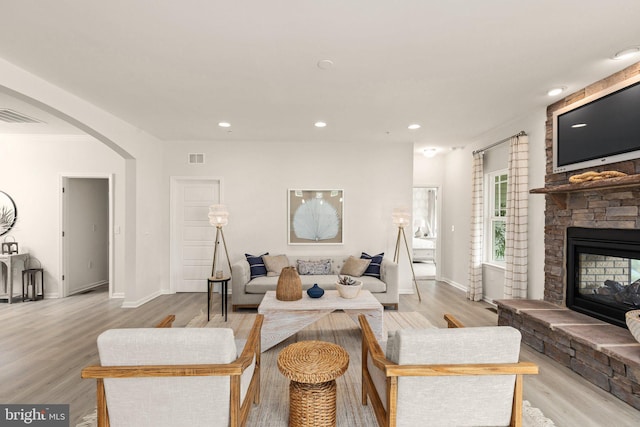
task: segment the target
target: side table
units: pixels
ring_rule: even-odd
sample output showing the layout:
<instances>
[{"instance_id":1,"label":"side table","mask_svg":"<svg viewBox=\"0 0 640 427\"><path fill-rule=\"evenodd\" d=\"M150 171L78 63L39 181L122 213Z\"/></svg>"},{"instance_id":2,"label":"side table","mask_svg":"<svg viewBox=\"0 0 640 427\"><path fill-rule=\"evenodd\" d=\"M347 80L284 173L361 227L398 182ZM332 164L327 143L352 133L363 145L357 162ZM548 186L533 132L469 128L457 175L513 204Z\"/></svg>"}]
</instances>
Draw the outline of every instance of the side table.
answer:
<instances>
[{"instance_id":1,"label":"side table","mask_svg":"<svg viewBox=\"0 0 640 427\"><path fill-rule=\"evenodd\" d=\"M31 301L37 301L39 296L44 300L44 279L43 268L29 268L22 271L22 299L23 303L26 299L29 299L29 287L33 288L32 289L32 294ZM37 290L38 286L38 282L37 277L39 273L40 277L40 294Z\"/></svg>"},{"instance_id":2,"label":"side table","mask_svg":"<svg viewBox=\"0 0 640 427\"><path fill-rule=\"evenodd\" d=\"M17 254L0 254L0 262L6 266L5 270L0 264L0 275L2 276L3 288L2 293L6 294L6 297L8 304L12 304L13 296L13 266L16 261L21 261L24 267L29 257L28 251ZM5 299L5 296L0 296L0 299Z\"/></svg>"},{"instance_id":3,"label":"side table","mask_svg":"<svg viewBox=\"0 0 640 427\"><path fill-rule=\"evenodd\" d=\"M289 418L289 426L299 427L306 426L336 426L336 378L340 377L347 370L349 363L349 355L345 349L336 344L320 341L302 341L288 346L279 353L277 363L279 369L283 375L290 379L289 394L290 403Z\"/></svg>"},{"instance_id":4,"label":"side table","mask_svg":"<svg viewBox=\"0 0 640 427\"><path fill-rule=\"evenodd\" d=\"M222 307L222 312L227 322L227 318L228 290L228 283L231 277L225 277L219 278L211 277L207 279L208 298L207 311L207 319L210 320L210 311L211 299L213 287L215 283L221 283L221 293L222 299L221 303Z\"/></svg>"}]
</instances>

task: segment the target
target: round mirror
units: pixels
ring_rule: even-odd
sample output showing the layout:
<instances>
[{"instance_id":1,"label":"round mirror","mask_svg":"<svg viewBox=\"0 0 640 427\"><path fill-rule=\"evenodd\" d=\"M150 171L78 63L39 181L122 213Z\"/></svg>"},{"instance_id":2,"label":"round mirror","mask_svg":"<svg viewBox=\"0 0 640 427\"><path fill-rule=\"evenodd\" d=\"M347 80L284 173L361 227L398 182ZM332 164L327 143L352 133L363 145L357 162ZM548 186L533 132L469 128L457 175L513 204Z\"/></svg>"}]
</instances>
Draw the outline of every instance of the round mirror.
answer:
<instances>
[{"instance_id":1,"label":"round mirror","mask_svg":"<svg viewBox=\"0 0 640 427\"><path fill-rule=\"evenodd\" d=\"M9 195L2 191L0 191L0 236L4 235L10 231L14 225L17 219L17 209L15 204L13 200Z\"/></svg>"}]
</instances>

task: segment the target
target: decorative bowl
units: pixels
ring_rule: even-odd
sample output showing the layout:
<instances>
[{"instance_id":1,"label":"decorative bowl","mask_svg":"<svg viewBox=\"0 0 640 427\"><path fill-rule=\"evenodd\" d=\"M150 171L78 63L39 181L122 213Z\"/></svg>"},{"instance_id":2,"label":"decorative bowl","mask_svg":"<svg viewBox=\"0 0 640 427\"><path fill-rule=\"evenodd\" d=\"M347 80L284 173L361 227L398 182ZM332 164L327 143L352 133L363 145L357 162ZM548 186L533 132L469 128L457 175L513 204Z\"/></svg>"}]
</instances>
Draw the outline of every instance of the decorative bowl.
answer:
<instances>
[{"instance_id":1,"label":"decorative bowl","mask_svg":"<svg viewBox=\"0 0 640 427\"><path fill-rule=\"evenodd\" d=\"M631 333L636 340L640 343L640 310L633 310L626 312L625 317L628 328Z\"/></svg>"},{"instance_id":2,"label":"decorative bowl","mask_svg":"<svg viewBox=\"0 0 640 427\"><path fill-rule=\"evenodd\" d=\"M357 285L345 285L338 283L335 284L336 289L341 297L344 298L349 299L357 297L363 285L363 281L357 281Z\"/></svg>"}]
</instances>

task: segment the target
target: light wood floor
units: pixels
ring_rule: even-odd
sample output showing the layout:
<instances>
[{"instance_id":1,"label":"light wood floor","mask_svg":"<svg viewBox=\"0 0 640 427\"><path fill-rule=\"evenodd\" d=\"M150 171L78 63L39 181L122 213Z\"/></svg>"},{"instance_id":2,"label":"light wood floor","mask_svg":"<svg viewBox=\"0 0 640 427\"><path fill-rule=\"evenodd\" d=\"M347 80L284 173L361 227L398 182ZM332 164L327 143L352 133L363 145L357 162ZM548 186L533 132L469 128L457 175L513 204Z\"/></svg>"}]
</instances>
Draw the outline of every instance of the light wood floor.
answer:
<instances>
[{"instance_id":1,"label":"light wood floor","mask_svg":"<svg viewBox=\"0 0 640 427\"><path fill-rule=\"evenodd\" d=\"M137 309L120 309L121 300L108 300L106 289L102 288L88 293L61 299L0 305L0 403L66 403L71 405L71 426L75 426L82 416L95 408L95 381L80 379L80 370L87 365L97 363L96 337L104 330L119 327L148 327L160 320L166 314L176 314L175 326L183 326L201 311L206 311L206 295L201 293L187 293L161 296ZM625 426L640 425L640 412L589 383L576 374L523 345L522 359L540 364L540 375L525 378L525 398L541 410L559 426ZM419 311L434 324L444 328L443 312L454 313L466 326L495 325L498 320L490 305L466 300L463 292L446 284L432 281L419 281L423 301L419 303L416 295L402 295L400 299L400 311ZM220 311L220 297L216 294L212 311Z\"/></svg>"}]
</instances>

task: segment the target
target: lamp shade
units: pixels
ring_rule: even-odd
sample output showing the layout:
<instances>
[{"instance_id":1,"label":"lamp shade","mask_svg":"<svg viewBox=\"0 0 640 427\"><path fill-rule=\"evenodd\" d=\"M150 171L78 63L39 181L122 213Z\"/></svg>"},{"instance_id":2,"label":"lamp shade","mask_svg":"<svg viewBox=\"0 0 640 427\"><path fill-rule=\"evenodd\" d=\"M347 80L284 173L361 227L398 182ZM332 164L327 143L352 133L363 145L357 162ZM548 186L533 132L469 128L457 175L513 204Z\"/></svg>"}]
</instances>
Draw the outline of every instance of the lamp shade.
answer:
<instances>
[{"instance_id":1,"label":"lamp shade","mask_svg":"<svg viewBox=\"0 0 640 427\"><path fill-rule=\"evenodd\" d=\"M392 212L393 224L399 227L404 227L410 224L411 215L408 208L404 208L394 208Z\"/></svg>"},{"instance_id":2,"label":"lamp shade","mask_svg":"<svg viewBox=\"0 0 640 427\"><path fill-rule=\"evenodd\" d=\"M225 205L218 204L209 206L209 213L208 215L210 223L213 226L220 227L224 226L228 224L228 219L229 213L227 210Z\"/></svg>"}]
</instances>

